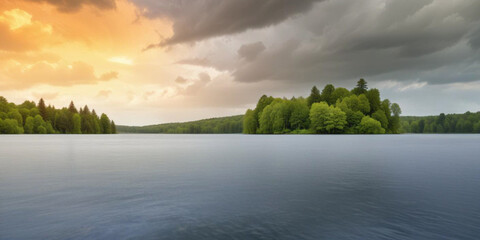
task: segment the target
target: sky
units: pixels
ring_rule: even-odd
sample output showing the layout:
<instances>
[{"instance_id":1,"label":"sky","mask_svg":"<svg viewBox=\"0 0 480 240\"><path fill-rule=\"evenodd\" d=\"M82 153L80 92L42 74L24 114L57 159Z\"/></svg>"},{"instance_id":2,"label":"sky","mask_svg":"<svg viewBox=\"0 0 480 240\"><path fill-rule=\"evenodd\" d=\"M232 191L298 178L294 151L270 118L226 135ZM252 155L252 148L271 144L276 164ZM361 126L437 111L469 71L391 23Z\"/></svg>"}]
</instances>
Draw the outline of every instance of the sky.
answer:
<instances>
[{"instance_id":1,"label":"sky","mask_svg":"<svg viewBox=\"0 0 480 240\"><path fill-rule=\"evenodd\" d=\"M424 115L480 111L480 0L262 0L78 0L74 1L54 0L1 0L0 5L0 95L15 103L43 98L47 103L59 107L66 106L73 100L77 107L87 105L99 112L106 112L117 124L140 125L191 120L240 114L253 107L260 96L264 94L280 97L307 96L314 84L321 89L327 84L353 89L358 79L365 78L370 88L379 88L382 98L387 98L401 106L404 115Z\"/></svg>"}]
</instances>

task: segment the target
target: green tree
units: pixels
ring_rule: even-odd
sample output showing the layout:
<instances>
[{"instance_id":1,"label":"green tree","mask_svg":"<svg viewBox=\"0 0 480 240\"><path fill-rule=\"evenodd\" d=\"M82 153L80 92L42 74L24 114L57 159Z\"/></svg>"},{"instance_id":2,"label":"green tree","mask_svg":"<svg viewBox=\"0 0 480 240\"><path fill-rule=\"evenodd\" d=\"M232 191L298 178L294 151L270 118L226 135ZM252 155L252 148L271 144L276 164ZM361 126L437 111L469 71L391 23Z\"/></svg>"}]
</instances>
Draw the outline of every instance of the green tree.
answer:
<instances>
[{"instance_id":1,"label":"green tree","mask_svg":"<svg viewBox=\"0 0 480 240\"><path fill-rule=\"evenodd\" d=\"M39 129L41 127L43 128L42 131L45 130L45 134L46 132L45 123L43 119L40 115L36 115L34 118L34 125L33 132L36 133L41 133Z\"/></svg>"},{"instance_id":2,"label":"green tree","mask_svg":"<svg viewBox=\"0 0 480 240\"><path fill-rule=\"evenodd\" d=\"M22 133L22 128L18 126L18 122L16 120L12 119L4 119L6 120L0 119L0 133L3 134L17 134Z\"/></svg>"},{"instance_id":3,"label":"green tree","mask_svg":"<svg viewBox=\"0 0 480 240\"><path fill-rule=\"evenodd\" d=\"M116 134L117 133L116 126L113 120L111 122L111 132L112 134Z\"/></svg>"},{"instance_id":4,"label":"green tree","mask_svg":"<svg viewBox=\"0 0 480 240\"><path fill-rule=\"evenodd\" d=\"M320 101L324 101L328 103L330 105L335 104L335 101L333 95L332 97L334 90L335 92L335 87L331 84L327 84L322 91L320 97Z\"/></svg>"},{"instance_id":5,"label":"green tree","mask_svg":"<svg viewBox=\"0 0 480 240\"><path fill-rule=\"evenodd\" d=\"M480 133L480 121L479 121L473 125L473 132L476 133Z\"/></svg>"},{"instance_id":6,"label":"green tree","mask_svg":"<svg viewBox=\"0 0 480 240\"><path fill-rule=\"evenodd\" d=\"M245 114L244 116L243 125L243 133L250 134L255 134L256 132L257 124L257 120L256 120L254 111L250 109L248 109Z\"/></svg>"},{"instance_id":7,"label":"green tree","mask_svg":"<svg viewBox=\"0 0 480 240\"><path fill-rule=\"evenodd\" d=\"M267 96L263 94L257 103L256 107L254 110L255 117L257 124L257 128L259 128L259 122L261 114L265 107L269 105L273 102L274 98L270 96L270 97Z\"/></svg>"},{"instance_id":8,"label":"green tree","mask_svg":"<svg viewBox=\"0 0 480 240\"><path fill-rule=\"evenodd\" d=\"M381 134L385 133L385 129L381 127L381 123L378 121L368 116L363 117L359 129L360 129L360 133L367 134Z\"/></svg>"},{"instance_id":9,"label":"green tree","mask_svg":"<svg viewBox=\"0 0 480 240\"><path fill-rule=\"evenodd\" d=\"M26 119L24 127L24 132L27 134L33 134L34 132L34 118L30 116L29 115Z\"/></svg>"},{"instance_id":10,"label":"green tree","mask_svg":"<svg viewBox=\"0 0 480 240\"><path fill-rule=\"evenodd\" d=\"M357 95L363 94L367 92L368 86L367 88L367 83L363 78L361 79L357 82L357 83L356 87L352 90L352 94L353 93Z\"/></svg>"},{"instance_id":11,"label":"green tree","mask_svg":"<svg viewBox=\"0 0 480 240\"><path fill-rule=\"evenodd\" d=\"M380 109L381 104L380 93L378 89L373 88L373 89L368 90L365 94L369 102L370 106L370 114L371 114L375 112Z\"/></svg>"},{"instance_id":12,"label":"green tree","mask_svg":"<svg viewBox=\"0 0 480 240\"><path fill-rule=\"evenodd\" d=\"M313 86L311 90L310 96L307 99L307 103L309 107L312 106L313 103L316 103L321 101L321 96L319 91L317 87L315 86Z\"/></svg>"},{"instance_id":13,"label":"green tree","mask_svg":"<svg viewBox=\"0 0 480 240\"><path fill-rule=\"evenodd\" d=\"M273 106L271 105L267 105L263 110L260 116L259 123L259 133L265 134L269 134L273 133L273 127L274 117L272 113L273 113Z\"/></svg>"},{"instance_id":14,"label":"green tree","mask_svg":"<svg viewBox=\"0 0 480 240\"><path fill-rule=\"evenodd\" d=\"M308 128L309 122L308 123L309 117L309 111L310 111L306 100L302 98L298 99L292 100L292 112L289 120L291 128L292 129L304 129Z\"/></svg>"},{"instance_id":15,"label":"green tree","mask_svg":"<svg viewBox=\"0 0 480 240\"><path fill-rule=\"evenodd\" d=\"M80 114L76 113L73 116L73 132L71 133L75 134L79 134L83 133L81 131L81 119Z\"/></svg>"},{"instance_id":16,"label":"green tree","mask_svg":"<svg viewBox=\"0 0 480 240\"><path fill-rule=\"evenodd\" d=\"M335 89L332 94L332 99L333 103L336 103L340 98L340 100L351 95L351 93L348 89L340 87L339 88L335 88Z\"/></svg>"},{"instance_id":17,"label":"green tree","mask_svg":"<svg viewBox=\"0 0 480 240\"><path fill-rule=\"evenodd\" d=\"M338 133L342 131L347 123L346 118L346 114L338 108L333 106L329 106L326 102L321 102L319 103L314 103L310 110L310 116L311 128L317 133Z\"/></svg>"},{"instance_id":18,"label":"green tree","mask_svg":"<svg viewBox=\"0 0 480 240\"><path fill-rule=\"evenodd\" d=\"M37 132L35 133L42 134L47 134L47 130L44 126L40 126L37 128Z\"/></svg>"},{"instance_id":19,"label":"green tree","mask_svg":"<svg viewBox=\"0 0 480 240\"><path fill-rule=\"evenodd\" d=\"M51 120L48 117L47 109L44 101L42 97L39 101L38 106L39 113L42 118L46 121Z\"/></svg>"},{"instance_id":20,"label":"green tree","mask_svg":"<svg viewBox=\"0 0 480 240\"><path fill-rule=\"evenodd\" d=\"M73 114L72 115L76 113L78 113L78 112L73 102L72 100L68 108L69 112Z\"/></svg>"},{"instance_id":21,"label":"green tree","mask_svg":"<svg viewBox=\"0 0 480 240\"><path fill-rule=\"evenodd\" d=\"M70 128L70 121L71 123L69 116L70 113L68 109L64 108L57 111L55 117L55 121L54 125L56 130L57 130L61 133L71 133Z\"/></svg>"},{"instance_id":22,"label":"green tree","mask_svg":"<svg viewBox=\"0 0 480 240\"><path fill-rule=\"evenodd\" d=\"M382 127L382 128L387 129L389 125L389 123L384 111L382 110L378 110L372 114L372 118L380 122Z\"/></svg>"},{"instance_id":23,"label":"green tree","mask_svg":"<svg viewBox=\"0 0 480 240\"><path fill-rule=\"evenodd\" d=\"M352 95L348 97L343 98L339 103L338 99L336 105L345 111L347 108L353 111L354 112L359 111L363 113L368 113L370 110L368 99L363 94L359 96L355 95Z\"/></svg>"},{"instance_id":24,"label":"green tree","mask_svg":"<svg viewBox=\"0 0 480 240\"><path fill-rule=\"evenodd\" d=\"M103 135L104 134L110 134L111 132L111 125L110 120L106 114L102 114L100 119L100 123Z\"/></svg>"},{"instance_id":25,"label":"green tree","mask_svg":"<svg viewBox=\"0 0 480 240\"><path fill-rule=\"evenodd\" d=\"M401 110L400 106L396 103L392 103L390 107L393 114L394 115L390 118L389 127L391 132L394 133L399 133L400 131L401 126L400 119ZM435 130L431 130L434 132L435 132L437 131L435 127ZM434 126L436 125L432 125L432 127Z\"/></svg>"},{"instance_id":26,"label":"green tree","mask_svg":"<svg viewBox=\"0 0 480 240\"><path fill-rule=\"evenodd\" d=\"M330 112L325 122L326 126L325 125L325 130L329 133L341 133L344 129L347 123L346 119L346 115L343 111L336 107L330 106Z\"/></svg>"},{"instance_id":27,"label":"green tree","mask_svg":"<svg viewBox=\"0 0 480 240\"><path fill-rule=\"evenodd\" d=\"M16 109L11 109L8 114L8 118L13 119L17 121L18 126L22 126L23 124L23 118L19 111Z\"/></svg>"}]
</instances>

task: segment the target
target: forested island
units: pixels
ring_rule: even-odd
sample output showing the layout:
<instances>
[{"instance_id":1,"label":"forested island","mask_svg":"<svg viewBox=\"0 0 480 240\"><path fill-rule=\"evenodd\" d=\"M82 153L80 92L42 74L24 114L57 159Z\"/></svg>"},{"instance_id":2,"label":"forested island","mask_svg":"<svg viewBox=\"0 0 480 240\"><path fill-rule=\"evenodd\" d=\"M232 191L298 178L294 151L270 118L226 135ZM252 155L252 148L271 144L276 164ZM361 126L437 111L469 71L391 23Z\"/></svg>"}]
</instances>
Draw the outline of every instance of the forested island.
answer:
<instances>
[{"instance_id":1,"label":"forested island","mask_svg":"<svg viewBox=\"0 0 480 240\"><path fill-rule=\"evenodd\" d=\"M301 97L288 99L263 96L259 99L255 109L248 109L245 114L243 125L243 133L250 134L307 134L311 133L320 134L381 134L388 133L393 134L400 133L400 118L401 110L399 105L391 102L387 99L381 100L379 89L368 89L365 79L360 79L352 90L340 87L336 88L330 84L326 85L321 92L314 86L311 90L311 94L306 98Z\"/></svg>"},{"instance_id":2,"label":"forested island","mask_svg":"<svg viewBox=\"0 0 480 240\"><path fill-rule=\"evenodd\" d=\"M116 127L114 121L111 121L107 115L103 113L99 117L94 109L91 112L87 106L77 109L72 101L68 108L55 109L55 106L46 105L43 99L39 100L38 104L32 101L26 101L21 104L17 105L13 103L9 103L5 98L0 96L0 134L91 134L109 134L116 133Z\"/></svg>"}]
</instances>

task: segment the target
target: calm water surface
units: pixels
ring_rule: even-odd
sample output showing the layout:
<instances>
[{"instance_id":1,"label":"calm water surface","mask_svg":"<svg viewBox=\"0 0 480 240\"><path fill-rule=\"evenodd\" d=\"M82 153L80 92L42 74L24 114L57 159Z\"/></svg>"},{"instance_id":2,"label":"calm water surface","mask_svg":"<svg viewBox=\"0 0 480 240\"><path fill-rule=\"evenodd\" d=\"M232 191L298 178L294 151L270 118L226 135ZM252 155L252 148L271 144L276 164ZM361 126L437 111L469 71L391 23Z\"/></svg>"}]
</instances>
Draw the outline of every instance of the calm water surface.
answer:
<instances>
[{"instance_id":1,"label":"calm water surface","mask_svg":"<svg viewBox=\"0 0 480 240\"><path fill-rule=\"evenodd\" d=\"M278 239L480 239L480 135L299 136L193 135L157 135L61 136L4 136L0 137L0 239Z\"/></svg>"}]
</instances>

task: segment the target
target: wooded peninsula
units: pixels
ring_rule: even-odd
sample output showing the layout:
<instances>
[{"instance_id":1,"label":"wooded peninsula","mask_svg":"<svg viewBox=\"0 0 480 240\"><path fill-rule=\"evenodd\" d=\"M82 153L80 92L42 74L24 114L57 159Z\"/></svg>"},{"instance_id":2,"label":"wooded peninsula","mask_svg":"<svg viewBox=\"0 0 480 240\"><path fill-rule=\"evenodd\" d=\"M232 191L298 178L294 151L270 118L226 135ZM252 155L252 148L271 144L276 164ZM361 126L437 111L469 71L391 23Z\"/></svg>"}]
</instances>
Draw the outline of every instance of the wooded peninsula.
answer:
<instances>
[{"instance_id":1,"label":"wooded peninsula","mask_svg":"<svg viewBox=\"0 0 480 240\"><path fill-rule=\"evenodd\" d=\"M9 103L5 98L0 96L0 134L91 134L109 134L116 133L116 126L114 122L110 120L108 116L102 113L100 118L94 110L90 111L87 105L77 110L72 100L68 108L55 109L55 106L46 105L43 99L39 100L38 105L31 101L26 101L19 105L13 103Z\"/></svg>"}]
</instances>

